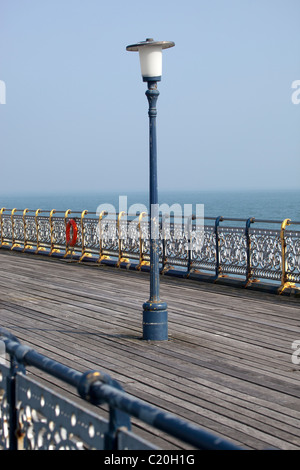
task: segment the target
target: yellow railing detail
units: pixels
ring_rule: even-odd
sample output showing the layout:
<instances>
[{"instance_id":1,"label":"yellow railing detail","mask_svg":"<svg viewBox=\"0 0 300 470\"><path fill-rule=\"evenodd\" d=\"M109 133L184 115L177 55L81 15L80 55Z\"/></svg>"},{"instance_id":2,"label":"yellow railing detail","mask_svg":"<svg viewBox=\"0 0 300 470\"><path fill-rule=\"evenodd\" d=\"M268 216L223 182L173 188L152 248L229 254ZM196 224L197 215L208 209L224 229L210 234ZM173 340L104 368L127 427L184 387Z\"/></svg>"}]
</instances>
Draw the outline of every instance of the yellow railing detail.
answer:
<instances>
[{"instance_id":1,"label":"yellow railing detail","mask_svg":"<svg viewBox=\"0 0 300 470\"><path fill-rule=\"evenodd\" d=\"M118 261L117 263L117 267L120 267L120 264L123 262L129 263L129 259L128 258L124 258L123 255L122 242L120 226L122 216L126 215L124 211L121 211L118 216L117 222L118 232L119 253Z\"/></svg>"},{"instance_id":2,"label":"yellow railing detail","mask_svg":"<svg viewBox=\"0 0 300 470\"><path fill-rule=\"evenodd\" d=\"M81 214L81 234L82 238L81 255L79 262L80 262L86 257L90 257L93 255L86 249L85 242L85 236L84 223L83 221L85 216L88 212L87 210L83 210Z\"/></svg>"},{"instance_id":3,"label":"yellow railing detail","mask_svg":"<svg viewBox=\"0 0 300 470\"><path fill-rule=\"evenodd\" d=\"M68 256L73 254L74 249L75 248L71 247L71 251L66 237L66 244L64 258ZM69 209L65 211L64 220L65 226L65 230L66 232L68 217L71 212L72 212L71 209Z\"/></svg>"},{"instance_id":4,"label":"yellow railing detail","mask_svg":"<svg viewBox=\"0 0 300 470\"><path fill-rule=\"evenodd\" d=\"M49 256L50 256L54 253L60 253L60 250L56 247L55 246L54 233L53 216L56 212L55 208L50 211L49 217L50 233L50 251Z\"/></svg>"},{"instance_id":5,"label":"yellow railing detail","mask_svg":"<svg viewBox=\"0 0 300 470\"><path fill-rule=\"evenodd\" d=\"M41 209L37 209L35 213L35 218L36 230L37 238L36 249L36 253L38 253L40 251L46 251L46 248L41 246L40 245L39 232L39 228L38 215L41 213Z\"/></svg>"},{"instance_id":6,"label":"yellow railing detail","mask_svg":"<svg viewBox=\"0 0 300 470\"><path fill-rule=\"evenodd\" d=\"M97 261L98 264L101 264L102 260L106 259L110 259L110 257L106 255L103 254L103 240L102 233L103 235L102 228L102 222L103 216L107 214L107 212L106 211L102 211L99 216L98 226L99 228L99 257Z\"/></svg>"},{"instance_id":7,"label":"yellow railing detail","mask_svg":"<svg viewBox=\"0 0 300 470\"><path fill-rule=\"evenodd\" d=\"M142 228L141 223L144 216L148 215L144 212L142 212L139 216L138 229L139 227L139 241L140 251L139 256L140 254L139 260L139 264L137 268L139 271L143 265L145 265L149 266L150 264L150 262L145 260L144 257L144 242L142 234Z\"/></svg>"},{"instance_id":8,"label":"yellow railing detail","mask_svg":"<svg viewBox=\"0 0 300 470\"><path fill-rule=\"evenodd\" d=\"M19 244L15 242L14 225L14 215L17 210L15 207L11 212L11 217L12 233L12 243L11 250L12 250L16 247L20 247L20 244Z\"/></svg>"},{"instance_id":9,"label":"yellow railing detail","mask_svg":"<svg viewBox=\"0 0 300 470\"><path fill-rule=\"evenodd\" d=\"M23 212L23 216L24 234L24 245L23 252L27 249L33 249L32 245L28 244L27 241L27 235L26 228L27 230L26 214L28 213L28 209L26 207Z\"/></svg>"}]
</instances>

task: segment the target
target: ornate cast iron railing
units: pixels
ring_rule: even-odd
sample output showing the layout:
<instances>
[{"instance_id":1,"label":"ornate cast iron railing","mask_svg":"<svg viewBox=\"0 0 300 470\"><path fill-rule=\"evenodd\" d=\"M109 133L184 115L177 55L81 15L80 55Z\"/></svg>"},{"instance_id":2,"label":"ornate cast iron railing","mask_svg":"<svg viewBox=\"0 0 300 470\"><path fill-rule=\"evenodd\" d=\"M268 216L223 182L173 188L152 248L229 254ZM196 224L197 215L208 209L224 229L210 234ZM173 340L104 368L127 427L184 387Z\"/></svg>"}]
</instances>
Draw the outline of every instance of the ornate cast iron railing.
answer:
<instances>
[{"instance_id":1,"label":"ornate cast iron railing","mask_svg":"<svg viewBox=\"0 0 300 470\"><path fill-rule=\"evenodd\" d=\"M106 374L96 371L81 373L57 362L20 343L15 337L0 327L0 449L16 450L20 449L35 450L63 449L68 450L152 450L157 448L131 431L131 416L184 442L198 449L223 450L236 450L240 447L193 424L125 393L119 383ZM90 411L52 391L26 375L26 370L29 366L46 373L74 387L81 398L95 405L95 411ZM105 403L109 405L109 420L100 417L96 406Z\"/></svg>"},{"instance_id":2,"label":"ornate cast iron railing","mask_svg":"<svg viewBox=\"0 0 300 470\"><path fill-rule=\"evenodd\" d=\"M161 272L164 273L171 269L179 270L188 276L192 273L212 274L214 278L229 277L239 278L247 286L260 280L271 281L278 284L278 293L282 292L288 287L300 288L300 223L286 219L282 221L228 218L219 217L215 218L207 217L201 223L191 216L178 223L176 219L168 217L161 217L159 236ZM137 270L149 264L150 256L149 221L146 213L132 215L121 212L115 215L103 211L99 214L86 211L78 212L64 211L22 210L1 208L0 213L0 247L36 253L42 253L52 256L71 257L80 261L89 259L98 263L113 262L119 267L122 263L136 265Z\"/></svg>"}]
</instances>

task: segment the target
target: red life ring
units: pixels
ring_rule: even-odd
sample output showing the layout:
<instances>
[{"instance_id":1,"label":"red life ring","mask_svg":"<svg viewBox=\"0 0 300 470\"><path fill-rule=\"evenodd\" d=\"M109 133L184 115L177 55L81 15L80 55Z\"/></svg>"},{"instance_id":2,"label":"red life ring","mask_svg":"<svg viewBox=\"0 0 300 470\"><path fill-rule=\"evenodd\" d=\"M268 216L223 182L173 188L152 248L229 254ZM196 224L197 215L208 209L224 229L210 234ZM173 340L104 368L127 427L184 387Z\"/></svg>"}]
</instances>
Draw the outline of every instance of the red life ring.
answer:
<instances>
[{"instance_id":1,"label":"red life ring","mask_svg":"<svg viewBox=\"0 0 300 470\"><path fill-rule=\"evenodd\" d=\"M72 246L72 247L76 244L77 238L77 234L78 230L77 225L74 219L70 219L67 224L66 227L66 239L67 245ZM72 229L72 234L71 232ZM71 237L72 235L72 239Z\"/></svg>"}]
</instances>

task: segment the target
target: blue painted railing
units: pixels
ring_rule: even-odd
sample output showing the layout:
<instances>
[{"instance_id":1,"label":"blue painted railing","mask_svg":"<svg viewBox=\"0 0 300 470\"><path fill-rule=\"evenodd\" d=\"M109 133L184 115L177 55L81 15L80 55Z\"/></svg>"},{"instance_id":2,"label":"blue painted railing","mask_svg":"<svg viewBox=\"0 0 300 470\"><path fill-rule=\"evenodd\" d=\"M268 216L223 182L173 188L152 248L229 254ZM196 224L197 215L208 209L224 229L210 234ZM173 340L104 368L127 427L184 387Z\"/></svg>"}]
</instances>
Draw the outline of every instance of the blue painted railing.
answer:
<instances>
[{"instance_id":1,"label":"blue painted railing","mask_svg":"<svg viewBox=\"0 0 300 470\"><path fill-rule=\"evenodd\" d=\"M97 371L79 372L51 359L20 343L17 338L0 327L0 449L30 449L34 450L47 449L64 449L75 450L80 449L125 450L147 450L156 449L155 446L131 432L131 417L134 417L198 449L219 450L239 450L239 446L210 433L195 425L132 396L126 393L119 384L108 375ZM82 408L79 404L73 403L43 386L26 375L26 367L33 367L50 375L74 387L82 399L96 406L105 403L109 405L109 421L105 420L96 413ZM10 358L10 366L6 365L4 356Z\"/></svg>"}]
</instances>

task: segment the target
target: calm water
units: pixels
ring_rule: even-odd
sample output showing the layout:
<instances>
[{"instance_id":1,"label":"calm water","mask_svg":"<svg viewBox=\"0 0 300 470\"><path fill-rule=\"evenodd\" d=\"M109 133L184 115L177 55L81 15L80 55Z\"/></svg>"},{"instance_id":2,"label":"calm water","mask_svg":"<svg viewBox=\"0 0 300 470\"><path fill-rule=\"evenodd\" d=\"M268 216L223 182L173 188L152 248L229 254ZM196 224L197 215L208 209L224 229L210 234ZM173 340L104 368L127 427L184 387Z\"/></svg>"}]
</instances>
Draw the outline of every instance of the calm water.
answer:
<instances>
[{"instance_id":1,"label":"calm water","mask_svg":"<svg viewBox=\"0 0 300 470\"><path fill-rule=\"evenodd\" d=\"M220 215L227 218L244 218L254 217L257 219L282 220L289 217L292 221L300 221L300 190L292 190L288 191L208 191L160 192L159 197L159 204L165 203L170 206L175 203L181 205L182 209L184 204L192 204L194 214L197 204L204 204L204 213L206 217L216 217ZM16 195L0 196L0 207L23 209L27 208L31 209L58 210L64 210L81 211L85 209L91 212L96 212L99 205L104 204L113 204L117 213L119 210L119 193L102 193L67 194ZM148 194L140 192L129 193L121 192L120 196L127 196L127 206L129 211L131 205L139 203L148 206Z\"/></svg>"}]
</instances>

